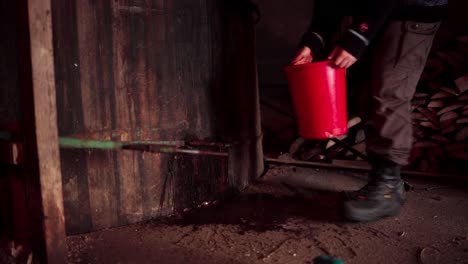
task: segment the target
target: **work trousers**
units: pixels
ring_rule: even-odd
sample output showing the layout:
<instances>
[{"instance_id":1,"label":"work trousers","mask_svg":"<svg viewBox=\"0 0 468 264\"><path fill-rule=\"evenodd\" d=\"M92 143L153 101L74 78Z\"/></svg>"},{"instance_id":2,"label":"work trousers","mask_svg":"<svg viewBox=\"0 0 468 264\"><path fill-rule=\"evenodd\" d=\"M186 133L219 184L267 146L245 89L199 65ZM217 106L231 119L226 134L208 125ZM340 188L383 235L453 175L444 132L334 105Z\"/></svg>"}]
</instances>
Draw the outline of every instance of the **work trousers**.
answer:
<instances>
[{"instance_id":1,"label":"work trousers","mask_svg":"<svg viewBox=\"0 0 468 264\"><path fill-rule=\"evenodd\" d=\"M422 23L407 21L393 21L388 24L375 40L371 55L370 96L370 109L366 126L367 152L371 161L376 160L390 161L400 165L407 165L413 142L413 137L411 115L411 102L431 48L434 37L439 27L439 23Z\"/></svg>"}]
</instances>

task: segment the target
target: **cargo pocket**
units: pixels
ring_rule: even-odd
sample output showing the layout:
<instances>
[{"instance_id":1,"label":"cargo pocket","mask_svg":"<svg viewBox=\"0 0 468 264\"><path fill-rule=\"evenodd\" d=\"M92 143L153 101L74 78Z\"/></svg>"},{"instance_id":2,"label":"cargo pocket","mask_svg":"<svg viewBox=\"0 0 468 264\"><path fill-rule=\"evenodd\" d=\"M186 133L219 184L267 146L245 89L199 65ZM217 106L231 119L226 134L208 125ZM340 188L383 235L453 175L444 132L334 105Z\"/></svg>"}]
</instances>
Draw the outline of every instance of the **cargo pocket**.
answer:
<instances>
[{"instance_id":1,"label":"cargo pocket","mask_svg":"<svg viewBox=\"0 0 468 264\"><path fill-rule=\"evenodd\" d=\"M397 56L395 63L395 68L399 68L412 71L422 71L424 67L433 42L434 37L439 27L440 23L422 23L409 21L403 23L403 33L398 47Z\"/></svg>"}]
</instances>

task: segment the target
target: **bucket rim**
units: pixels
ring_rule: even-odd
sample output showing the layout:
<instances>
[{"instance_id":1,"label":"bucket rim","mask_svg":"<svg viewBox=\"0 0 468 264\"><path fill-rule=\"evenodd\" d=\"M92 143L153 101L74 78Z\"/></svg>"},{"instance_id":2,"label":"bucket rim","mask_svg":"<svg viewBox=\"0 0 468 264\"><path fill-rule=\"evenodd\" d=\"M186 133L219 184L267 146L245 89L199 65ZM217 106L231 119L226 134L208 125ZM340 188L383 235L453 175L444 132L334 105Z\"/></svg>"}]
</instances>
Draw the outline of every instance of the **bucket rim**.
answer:
<instances>
[{"instance_id":1,"label":"bucket rim","mask_svg":"<svg viewBox=\"0 0 468 264\"><path fill-rule=\"evenodd\" d=\"M287 72L295 71L307 68L323 67L323 65L330 65L331 67L332 60L323 60L325 61L320 61L307 63L298 65L289 65L284 67L284 70Z\"/></svg>"}]
</instances>

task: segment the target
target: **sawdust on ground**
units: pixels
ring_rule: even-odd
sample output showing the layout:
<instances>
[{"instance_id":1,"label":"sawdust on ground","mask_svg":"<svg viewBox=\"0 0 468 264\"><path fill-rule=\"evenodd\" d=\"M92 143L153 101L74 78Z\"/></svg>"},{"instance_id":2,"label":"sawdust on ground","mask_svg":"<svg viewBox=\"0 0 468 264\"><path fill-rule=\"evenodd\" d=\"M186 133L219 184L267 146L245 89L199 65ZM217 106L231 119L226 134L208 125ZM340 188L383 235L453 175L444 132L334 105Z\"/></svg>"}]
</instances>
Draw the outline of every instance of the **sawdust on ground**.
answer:
<instances>
[{"instance_id":1,"label":"sawdust on ground","mask_svg":"<svg viewBox=\"0 0 468 264\"><path fill-rule=\"evenodd\" d=\"M193 264L292 263L310 263L314 257L324 254L338 257L348 264L377 263L421 263L425 264L456 263L468 263L468 194L464 188L451 183L422 182L416 180L410 181L414 188L408 195L408 201L399 216L372 223L359 224L342 222L339 215L339 194L334 192L315 191L300 185L297 180L289 184L273 179L282 173L270 175L269 183L261 183L250 187L243 195L230 201L225 201L214 206L199 209L179 217L106 230L94 233L68 237L69 263L189 263ZM307 174L307 170L298 172Z\"/></svg>"}]
</instances>

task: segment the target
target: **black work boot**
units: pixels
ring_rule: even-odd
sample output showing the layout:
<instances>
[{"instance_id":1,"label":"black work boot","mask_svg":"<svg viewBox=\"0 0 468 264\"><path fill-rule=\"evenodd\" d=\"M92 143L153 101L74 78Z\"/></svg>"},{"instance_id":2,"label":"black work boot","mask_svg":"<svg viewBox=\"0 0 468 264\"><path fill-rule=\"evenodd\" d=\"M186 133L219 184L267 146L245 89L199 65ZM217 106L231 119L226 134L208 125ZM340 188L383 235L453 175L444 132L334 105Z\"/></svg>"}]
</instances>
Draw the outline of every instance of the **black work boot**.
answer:
<instances>
[{"instance_id":1,"label":"black work boot","mask_svg":"<svg viewBox=\"0 0 468 264\"><path fill-rule=\"evenodd\" d=\"M398 215L401 207L405 201L405 196L404 183L401 179L400 174L400 166L389 162L381 162L373 166L372 179L366 186L357 191L347 194L343 203L343 213L346 220L363 222L368 221L374 221L385 217Z\"/></svg>"},{"instance_id":2,"label":"black work boot","mask_svg":"<svg viewBox=\"0 0 468 264\"><path fill-rule=\"evenodd\" d=\"M370 189L372 189L374 185L375 186L377 181L377 177L373 175L368 183L359 189L354 191L346 191L342 192L342 198L344 201L357 199L360 196L366 196ZM400 193L402 198L401 201L401 205L403 205L404 204L406 200L405 195L405 191L407 191L412 187L407 184L407 183L403 181L403 186L404 186L403 190L398 190Z\"/></svg>"}]
</instances>

